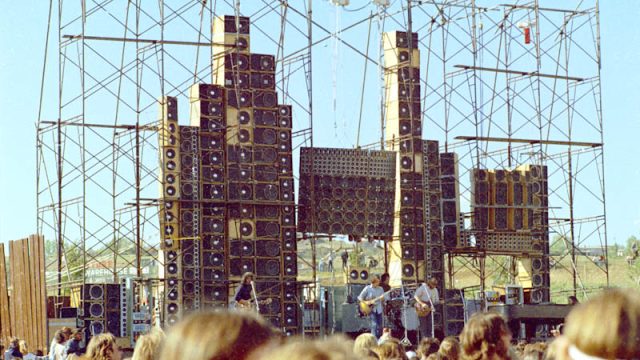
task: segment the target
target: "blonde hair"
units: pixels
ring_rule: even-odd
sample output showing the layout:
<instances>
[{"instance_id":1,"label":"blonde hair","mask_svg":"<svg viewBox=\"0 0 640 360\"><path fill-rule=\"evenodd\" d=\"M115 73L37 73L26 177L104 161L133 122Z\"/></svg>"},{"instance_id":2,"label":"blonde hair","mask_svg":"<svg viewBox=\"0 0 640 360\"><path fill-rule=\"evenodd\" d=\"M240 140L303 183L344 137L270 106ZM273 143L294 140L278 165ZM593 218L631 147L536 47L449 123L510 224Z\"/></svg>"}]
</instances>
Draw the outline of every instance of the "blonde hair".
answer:
<instances>
[{"instance_id":1,"label":"blonde hair","mask_svg":"<svg viewBox=\"0 0 640 360\"><path fill-rule=\"evenodd\" d=\"M438 352L444 359L449 360L458 360L460 356L460 343L456 338L452 336L447 336L441 343Z\"/></svg>"},{"instance_id":2,"label":"blonde hair","mask_svg":"<svg viewBox=\"0 0 640 360\"><path fill-rule=\"evenodd\" d=\"M465 326L460 336L461 350L462 348L461 358L466 360L510 359L508 344L504 344L503 336L511 334L504 320L498 313L488 313L477 313L473 315Z\"/></svg>"},{"instance_id":3,"label":"blonde hair","mask_svg":"<svg viewBox=\"0 0 640 360\"><path fill-rule=\"evenodd\" d=\"M132 356L131 360L152 360L158 358L160 348L165 338L164 332L157 328L153 328L150 332L144 335L140 336L136 342L135 348Z\"/></svg>"},{"instance_id":4,"label":"blonde hair","mask_svg":"<svg viewBox=\"0 0 640 360\"><path fill-rule=\"evenodd\" d=\"M113 360L114 358L113 354L117 351L116 338L110 333L104 333L95 336L91 338L87 347L87 351L85 357L88 360Z\"/></svg>"},{"instance_id":5,"label":"blonde hair","mask_svg":"<svg viewBox=\"0 0 640 360\"><path fill-rule=\"evenodd\" d=\"M297 339L290 341L283 345L279 346L276 344L265 351L256 352L251 360L351 360L358 360L365 357L354 354L351 341L342 336L334 336L326 340L307 341L303 342Z\"/></svg>"},{"instance_id":6,"label":"blonde hair","mask_svg":"<svg viewBox=\"0 0 640 360\"><path fill-rule=\"evenodd\" d=\"M587 302L575 306L568 316L564 328L564 334L570 343L576 347L582 352L592 356L608 359L615 359L640 358L640 347L637 342L640 337L640 292L633 289L616 289L606 291Z\"/></svg>"},{"instance_id":7,"label":"blonde hair","mask_svg":"<svg viewBox=\"0 0 640 360\"><path fill-rule=\"evenodd\" d=\"M241 360L246 358L251 351L266 343L274 337L275 333L267 323L261 318L252 313L221 311L217 312L204 312L192 314L173 327L169 333L160 354L160 360L188 359L193 360Z\"/></svg>"},{"instance_id":8,"label":"blonde hair","mask_svg":"<svg viewBox=\"0 0 640 360\"><path fill-rule=\"evenodd\" d=\"M376 337L370 333L361 333L355 340L353 348L354 353L358 355L364 356L368 356L369 352L375 348L378 345Z\"/></svg>"},{"instance_id":9,"label":"blonde hair","mask_svg":"<svg viewBox=\"0 0 640 360\"><path fill-rule=\"evenodd\" d=\"M408 360L404 347L400 344L399 340L394 338L390 338L374 349L375 353L378 355L381 360Z\"/></svg>"},{"instance_id":10,"label":"blonde hair","mask_svg":"<svg viewBox=\"0 0 640 360\"><path fill-rule=\"evenodd\" d=\"M28 353L28 349L27 344L25 340L20 340L19 343L19 350L21 354L25 355Z\"/></svg>"}]
</instances>

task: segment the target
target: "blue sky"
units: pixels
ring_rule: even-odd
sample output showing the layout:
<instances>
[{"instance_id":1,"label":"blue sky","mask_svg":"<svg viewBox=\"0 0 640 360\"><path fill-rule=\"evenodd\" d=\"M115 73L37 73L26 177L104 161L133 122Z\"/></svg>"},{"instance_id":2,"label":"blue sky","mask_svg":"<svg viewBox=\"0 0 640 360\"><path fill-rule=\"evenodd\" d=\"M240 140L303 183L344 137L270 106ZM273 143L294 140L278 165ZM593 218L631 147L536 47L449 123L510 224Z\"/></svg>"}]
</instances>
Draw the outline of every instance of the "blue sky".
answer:
<instances>
[{"instance_id":1,"label":"blue sky","mask_svg":"<svg viewBox=\"0 0 640 360\"><path fill-rule=\"evenodd\" d=\"M0 190L0 242L16 239L36 231L35 195L36 157L35 153L36 125L48 6L48 1L3 1L0 17L0 109L2 114L0 132ZM601 2L602 72L602 90L605 130L605 148L608 230L610 242L624 243L627 237L638 232L640 224L640 189L636 180L640 170L640 148L635 144L640 129L640 74L637 70L640 47L638 43L640 36L640 4L634 0ZM321 123L318 140L321 146L352 146L355 139L337 135L341 132ZM330 102L330 93L316 88L317 101L321 107ZM326 56L332 52L330 42L313 50L318 54ZM318 1L316 6L318 14L331 14L327 3ZM54 32L52 46L57 46ZM359 89L345 94L359 94ZM325 120L333 125L333 119ZM318 36L323 34L319 31L315 31Z\"/></svg>"}]
</instances>

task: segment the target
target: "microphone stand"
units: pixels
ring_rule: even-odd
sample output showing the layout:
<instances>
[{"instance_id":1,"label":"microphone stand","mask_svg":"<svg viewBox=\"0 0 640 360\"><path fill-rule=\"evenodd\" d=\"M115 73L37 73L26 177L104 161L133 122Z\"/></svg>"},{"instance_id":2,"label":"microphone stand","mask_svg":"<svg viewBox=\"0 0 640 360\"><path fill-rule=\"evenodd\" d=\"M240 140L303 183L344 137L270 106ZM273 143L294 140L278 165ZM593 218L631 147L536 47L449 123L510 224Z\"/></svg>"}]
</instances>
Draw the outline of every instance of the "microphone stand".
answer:
<instances>
[{"instance_id":1,"label":"microphone stand","mask_svg":"<svg viewBox=\"0 0 640 360\"><path fill-rule=\"evenodd\" d=\"M251 281L252 294L256 305L256 311L259 315L260 311L260 306L259 302L257 298L257 295L254 283L254 281Z\"/></svg>"}]
</instances>

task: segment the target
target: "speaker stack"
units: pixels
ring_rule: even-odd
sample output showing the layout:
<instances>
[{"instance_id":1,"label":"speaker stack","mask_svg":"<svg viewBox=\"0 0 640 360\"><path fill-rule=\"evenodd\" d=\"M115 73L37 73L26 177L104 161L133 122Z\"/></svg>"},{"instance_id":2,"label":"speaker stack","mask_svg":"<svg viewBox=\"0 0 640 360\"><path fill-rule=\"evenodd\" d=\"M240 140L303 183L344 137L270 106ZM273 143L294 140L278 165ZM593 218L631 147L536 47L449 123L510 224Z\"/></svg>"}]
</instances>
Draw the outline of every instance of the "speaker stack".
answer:
<instances>
[{"instance_id":1,"label":"speaker stack","mask_svg":"<svg viewBox=\"0 0 640 360\"><path fill-rule=\"evenodd\" d=\"M531 257L532 290L531 295L531 303L537 303L548 302L550 298L549 288L550 284L549 269L549 246L548 201L548 180L547 167L539 165L529 165L526 173L527 189L527 196L529 223L532 236L532 245L534 256Z\"/></svg>"},{"instance_id":2,"label":"speaker stack","mask_svg":"<svg viewBox=\"0 0 640 360\"><path fill-rule=\"evenodd\" d=\"M485 169L478 169L476 168L471 171L471 193L472 203L471 208L472 212L472 216L471 220L473 232L475 234L477 246L484 249L487 238L487 232L489 228L489 207L491 203L490 198L491 188L490 186L489 171Z\"/></svg>"},{"instance_id":3,"label":"speaker stack","mask_svg":"<svg viewBox=\"0 0 640 360\"><path fill-rule=\"evenodd\" d=\"M212 270L211 276L227 277L216 271L218 263L228 261L228 278L232 280L239 279L247 271L255 273L259 300L271 299L271 303L260 307L261 313L276 327L287 333L295 333L301 323L301 315L298 311L296 289L297 266L295 204L292 159L292 107L287 105L279 105L275 84L275 59L273 55L251 53L249 47L250 27L249 17L219 16L214 19L213 29L214 33L213 82L225 88L225 98L222 112L226 114L224 156L226 171L225 206L213 213L225 220L227 244L224 252L217 250L208 250L211 260L205 262L204 267ZM213 259L214 255L227 255L225 259Z\"/></svg>"},{"instance_id":4,"label":"speaker stack","mask_svg":"<svg viewBox=\"0 0 640 360\"><path fill-rule=\"evenodd\" d=\"M183 276L183 305L186 310L226 306L228 297L228 275L225 252L226 219L227 179L225 152L228 119L224 100L227 91L221 86L209 84L195 84L190 88L191 124L199 127L199 135L194 144L198 161L193 162L199 166L199 191L196 196L199 201L199 213L194 212L194 232L200 236L184 243L184 253L182 258Z\"/></svg>"},{"instance_id":5,"label":"speaker stack","mask_svg":"<svg viewBox=\"0 0 640 360\"><path fill-rule=\"evenodd\" d=\"M491 193L492 199L494 206L490 210L490 227L498 231L504 231L508 230L508 218L507 214L508 210L508 189L509 187L508 180L510 180L509 172L503 169L497 169L489 173L492 186Z\"/></svg>"},{"instance_id":6,"label":"speaker stack","mask_svg":"<svg viewBox=\"0 0 640 360\"><path fill-rule=\"evenodd\" d=\"M458 163L457 154L453 153L440 153L440 160L442 202L441 213L442 211L443 233L443 243L445 248L455 248L459 246L463 246L466 244L459 244L460 232L460 219L459 215L460 211L459 198L458 169Z\"/></svg>"},{"instance_id":7,"label":"speaker stack","mask_svg":"<svg viewBox=\"0 0 640 360\"><path fill-rule=\"evenodd\" d=\"M161 159L161 173L163 193L161 198L159 214L160 220L161 246L164 252L165 278L165 311L168 324L177 322L182 303L181 278L181 262L177 254L181 253L179 240L181 228L180 223L180 209L178 200L181 195L182 188L180 182L182 174L180 163L180 130L178 124L177 105L177 98L166 96L159 99L160 113L160 130L159 128ZM169 184L174 188L168 191Z\"/></svg>"},{"instance_id":8,"label":"speaker stack","mask_svg":"<svg viewBox=\"0 0 640 360\"><path fill-rule=\"evenodd\" d=\"M118 337L122 336L121 329L122 325L121 320L121 284L84 284L81 294L82 308L83 308L82 317L87 338L106 332L111 333Z\"/></svg>"},{"instance_id":9,"label":"speaker stack","mask_svg":"<svg viewBox=\"0 0 640 360\"><path fill-rule=\"evenodd\" d=\"M399 221L395 222L394 239L391 245L390 268L391 282L395 284L402 282L421 282L425 280L425 219L424 168L421 114L419 52L417 48L418 38L416 33L408 34L404 31L386 32L383 37L385 72L386 109L385 113L386 131L385 137L389 140L388 148L398 152L396 171L396 198L394 212L400 215Z\"/></svg>"},{"instance_id":10,"label":"speaker stack","mask_svg":"<svg viewBox=\"0 0 640 360\"><path fill-rule=\"evenodd\" d=\"M300 165L300 188L298 229L302 232L312 232L330 234L344 234L352 238L387 239L393 235L393 216L395 161L395 153L384 151L370 151L357 149L301 148Z\"/></svg>"},{"instance_id":11,"label":"speaker stack","mask_svg":"<svg viewBox=\"0 0 640 360\"><path fill-rule=\"evenodd\" d=\"M177 201L180 195L180 149L179 145L180 135L178 124L177 105L177 98L166 96L159 100L160 107L159 148L160 146L161 169L160 173L162 193L160 210L159 214L160 220L160 227L162 236L161 243L163 249L177 249L178 245L179 231L179 207Z\"/></svg>"},{"instance_id":12,"label":"speaker stack","mask_svg":"<svg viewBox=\"0 0 640 360\"><path fill-rule=\"evenodd\" d=\"M512 206L509 213L509 228L515 230L516 232L528 230L529 229L527 221L527 212L525 206L527 195L526 177L524 172L516 170L511 172L510 193L510 202Z\"/></svg>"},{"instance_id":13,"label":"speaker stack","mask_svg":"<svg viewBox=\"0 0 640 360\"><path fill-rule=\"evenodd\" d=\"M465 311L463 293L460 289L446 289L444 293L444 304L445 336L459 336L464 326L464 321Z\"/></svg>"}]
</instances>

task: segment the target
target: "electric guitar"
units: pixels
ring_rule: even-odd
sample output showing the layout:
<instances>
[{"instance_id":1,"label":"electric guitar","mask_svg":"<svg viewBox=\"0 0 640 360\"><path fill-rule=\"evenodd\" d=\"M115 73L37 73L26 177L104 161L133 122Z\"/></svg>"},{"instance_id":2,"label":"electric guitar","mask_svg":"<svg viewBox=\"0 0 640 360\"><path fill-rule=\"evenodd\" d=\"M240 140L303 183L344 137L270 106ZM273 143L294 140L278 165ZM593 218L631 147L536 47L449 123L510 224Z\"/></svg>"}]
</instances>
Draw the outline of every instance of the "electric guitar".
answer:
<instances>
[{"instance_id":1,"label":"electric guitar","mask_svg":"<svg viewBox=\"0 0 640 360\"><path fill-rule=\"evenodd\" d=\"M237 301L235 307L240 310L247 311L251 310L254 311L256 310L256 305L267 305L272 303L272 299L270 298L266 298L268 299L257 301L253 299L247 301L249 302L245 304L238 302Z\"/></svg>"},{"instance_id":2,"label":"electric guitar","mask_svg":"<svg viewBox=\"0 0 640 360\"><path fill-rule=\"evenodd\" d=\"M359 304L359 311L362 317L367 316L372 312L374 304L379 300L383 299L386 295L392 291L393 290L388 290L390 291L385 292L381 295L375 298L367 300L360 301Z\"/></svg>"},{"instance_id":3,"label":"electric guitar","mask_svg":"<svg viewBox=\"0 0 640 360\"><path fill-rule=\"evenodd\" d=\"M416 314L420 317L425 317L429 315L431 313L432 309L431 305L429 303L423 304L416 302L415 304Z\"/></svg>"}]
</instances>

